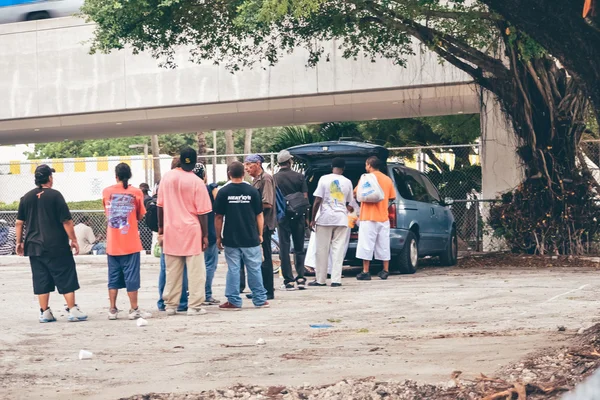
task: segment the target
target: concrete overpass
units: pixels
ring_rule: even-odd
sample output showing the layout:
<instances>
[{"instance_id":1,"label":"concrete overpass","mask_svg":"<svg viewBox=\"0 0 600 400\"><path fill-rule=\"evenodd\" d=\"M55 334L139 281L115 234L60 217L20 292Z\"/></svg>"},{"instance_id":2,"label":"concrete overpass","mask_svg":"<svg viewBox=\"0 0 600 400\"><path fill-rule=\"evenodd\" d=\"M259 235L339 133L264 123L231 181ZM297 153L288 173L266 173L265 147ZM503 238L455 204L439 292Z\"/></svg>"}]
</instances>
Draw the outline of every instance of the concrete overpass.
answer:
<instances>
[{"instance_id":1,"label":"concrete overpass","mask_svg":"<svg viewBox=\"0 0 600 400\"><path fill-rule=\"evenodd\" d=\"M343 59L334 42L326 44L331 55L331 62L322 62L315 68L306 68L306 52L298 51L285 57L274 67L265 66L232 74L223 67L209 64L196 65L187 61L188 52L183 48L177 55L178 69L159 68L156 60L146 54L134 55L127 51L115 52L109 55L89 55L85 41L91 38L94 26L76 18L60 18L0 26L0 144L21 143L25 141L54 141L69 138L83 138L288 125L341 120L364 120L479 112L479 100L469 77L453 67L440 65L436 56L415 46L416 55L409 59L407 68L399 67L384 59L373 63L363 57L356 61Z\"/></svg>"},{"instance_id":2,"label":"concrete overpass","mask_svg":"<svg viewBox=\"0 0 600 400\"><path fill-rule=\"evenodd\" d=\"M349 60L342 58L335 42L326 44L331 62L320 62L316 68L305 68L306 53L299 50L285 57L274 67L265 66L232 74L223 67L209 64L197 65L187 61L188 50L183 47L177 55L178 69L163 69L147 54L133 55L129 50L90 56L85 41L91 38L94 26L76 18L62 18L0 25L0 143L7 144L197 131L202 130L247 128L351 120L383 119L482 112L483 198L490 198L518 183L520 175L510 134L493 100L482 111L476 87L465 73L447 64L442 66L435 55L415 45L415 55L409 58L406 68L395 66L388 60L378 60L374 64L367 59Z\"/></svg>"}]
</instances>

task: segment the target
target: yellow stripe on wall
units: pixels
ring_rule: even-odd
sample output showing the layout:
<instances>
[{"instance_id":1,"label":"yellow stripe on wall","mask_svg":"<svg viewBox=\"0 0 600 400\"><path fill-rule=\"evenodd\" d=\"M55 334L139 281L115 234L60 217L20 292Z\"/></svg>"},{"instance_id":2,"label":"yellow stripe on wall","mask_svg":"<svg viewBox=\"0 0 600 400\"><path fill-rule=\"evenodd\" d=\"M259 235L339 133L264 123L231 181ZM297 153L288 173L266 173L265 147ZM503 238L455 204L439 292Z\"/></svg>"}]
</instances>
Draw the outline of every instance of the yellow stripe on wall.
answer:
<instances>
[{"instance_id":1,"label":"yellow stripe on wall","mask_svg":"<svg viewBox=\"0 0 600 400\"><path fill-rule=\"evenodd\" d=\"M37 161L39 162L32 162L30 165L30 169L32 174L34 174L36 169L40 164L41 166L41 162Z\"/></svg>"},{"instance_id":2,"label":"yellow stripe on wall","mask_svg":"<svg viewBox=\"0 0 600 400\"><path fill-rule=\"evenodd\" d=\"M108 157L98 157L97 160L97 171L108 171L109 169Z\"/></svg>"},{"instance_id":3,"label":"yellow stripe on wall","mask_svg":"<svg viewBox=\"0 0 600 400\"><path fill-rule=\"evenodd\" d=\"M64 162L61 158L60 160L56 160L51 163L51 167L54 168L57 173L60 172L64 172Z\"/></svg>"},{"instance_id":4,"label":"yellow stripe on wall","mask_svg":"<svg viewBox=\"0 0 600 400\"><path fill-rule=\"evenodd\" d=\"M129 165L131 168L131 160L130 156L125 156L120 158L120 163L125 163Z\"/></svg>"},{"instance_id":5,"label":"yellow stripe on wall","mask_svg":"<svg viewBox=\"0 0 600 400\"><path fill-rule=\"evenodd\" d=\"M19 161L10 161L10 174L17 175L19 175L21 172L21 162Z\"/></svg>"},{"instance_id":6,"label":"yellow stripe on wall","mask_svg":"<svg viewBox=\"0 0 600 400\"><path fill-rule=\"evenodd\" d=\"M81 158L76 158L75 160L74 167L74 171L77 172L86 172L86 164L85 159Z\"/></svg>"}]
</instances>

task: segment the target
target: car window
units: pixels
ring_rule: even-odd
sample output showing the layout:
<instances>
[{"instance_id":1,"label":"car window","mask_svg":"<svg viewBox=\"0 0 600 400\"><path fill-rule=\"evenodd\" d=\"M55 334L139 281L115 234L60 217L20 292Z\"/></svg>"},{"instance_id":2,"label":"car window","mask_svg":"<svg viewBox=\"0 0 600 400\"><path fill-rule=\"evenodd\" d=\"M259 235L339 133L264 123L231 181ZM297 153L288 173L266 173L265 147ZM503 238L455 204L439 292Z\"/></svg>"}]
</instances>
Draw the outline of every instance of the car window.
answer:
<instances>
[{"instance_id":1,"label":"car window","mask_svg":"<svg viewBox=\"0 0 600 400\"><path fill-rule=\"evenodd\" d=\"M393 173L396 187L401 197L407 200L413 200L414 198L413 192L411 191L410 187L406 184L405 179L405 174L398 168L394 168Z\"/></svg>"},{"instance_id":2,"label":"car window","mask_svg":"<svg viewBox=\"0 0 600 400\"><path fill-rule=\"evenodd\" d=\"M433 202L421 178L421 174L416 171L411 170L407 169L405 176L405 183L413 195L413 200L421 202L429 203Z\"/></svg>"},{"instance_id":3,"label":"car window","mask_svg":"<svg viewBox=\"0 0 600 400\"><path fill-rule=\"evenodd\" d=\"M424 183L428 193L433 202L437 202L439 204L441 203L441 199L439 195L439 193L433 184L426 175L421 175L422 180Z\"/></svg>"}]
</instances>

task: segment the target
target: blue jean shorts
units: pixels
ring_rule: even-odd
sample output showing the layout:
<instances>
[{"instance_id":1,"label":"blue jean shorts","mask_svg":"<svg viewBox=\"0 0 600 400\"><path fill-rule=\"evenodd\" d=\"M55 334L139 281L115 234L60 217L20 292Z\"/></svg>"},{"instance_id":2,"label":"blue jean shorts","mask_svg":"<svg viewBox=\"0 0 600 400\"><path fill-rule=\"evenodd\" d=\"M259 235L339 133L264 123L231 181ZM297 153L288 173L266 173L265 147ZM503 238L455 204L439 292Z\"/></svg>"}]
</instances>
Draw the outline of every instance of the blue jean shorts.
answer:
<instances>
[{"instance_id":1,"label":"blue jean shorts","mask_svg":"<svg viewBox=\"0 0 600 400\"><path fill-rule=\"evenodd\" d=\"M108 289L117 289L126 288L128 292L138 291L140 287L140 252L121 256L114 256L108 255Z\"/></svg>"}]
</instances>

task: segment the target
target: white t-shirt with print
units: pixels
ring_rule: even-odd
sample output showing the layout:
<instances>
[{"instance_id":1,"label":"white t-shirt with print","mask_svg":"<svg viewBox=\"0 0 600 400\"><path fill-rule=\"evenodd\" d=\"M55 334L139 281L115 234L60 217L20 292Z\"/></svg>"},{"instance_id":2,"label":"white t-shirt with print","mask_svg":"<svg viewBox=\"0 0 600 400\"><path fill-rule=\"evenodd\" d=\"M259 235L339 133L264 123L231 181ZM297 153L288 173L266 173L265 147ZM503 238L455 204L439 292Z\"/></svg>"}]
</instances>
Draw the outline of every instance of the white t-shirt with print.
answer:
<instances>
[{"instance_id":1,"label":"white t-shirt with print","mask_svg":"<svg viewBox=\"0 0 600 400\"><path fill-rule=\"evenodd\" d=\"M348 226L348 214L346 205L352 201L353 187L351 181L342 175L332 173L321 177L314 195L323 199L319 212L316 218L316 224L323 226Z\"/></svg>"}]
</instances>

